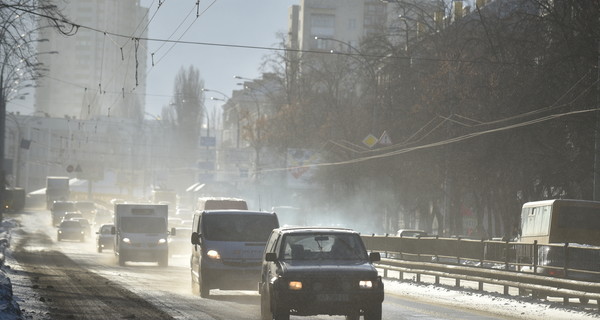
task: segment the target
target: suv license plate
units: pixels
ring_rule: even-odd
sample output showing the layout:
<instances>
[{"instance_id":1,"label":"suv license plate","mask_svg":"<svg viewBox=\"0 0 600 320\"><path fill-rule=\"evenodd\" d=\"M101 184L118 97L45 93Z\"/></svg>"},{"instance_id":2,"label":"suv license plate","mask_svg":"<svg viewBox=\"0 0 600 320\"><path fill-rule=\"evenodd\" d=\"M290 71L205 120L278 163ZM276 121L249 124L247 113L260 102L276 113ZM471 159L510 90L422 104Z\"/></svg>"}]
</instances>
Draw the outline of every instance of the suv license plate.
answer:
<instances>
[{"instance_id":1,"label":"suv license plate","mask_svg":"<svg viewBox=\"0 0 600 320\"><path fill-rule=\"evenodd\" d=\"M346 302L350 300L348 294L318 294L317 296L317 300L321 302L323 301L334 302Z\"/></svg>"}]
</instances>

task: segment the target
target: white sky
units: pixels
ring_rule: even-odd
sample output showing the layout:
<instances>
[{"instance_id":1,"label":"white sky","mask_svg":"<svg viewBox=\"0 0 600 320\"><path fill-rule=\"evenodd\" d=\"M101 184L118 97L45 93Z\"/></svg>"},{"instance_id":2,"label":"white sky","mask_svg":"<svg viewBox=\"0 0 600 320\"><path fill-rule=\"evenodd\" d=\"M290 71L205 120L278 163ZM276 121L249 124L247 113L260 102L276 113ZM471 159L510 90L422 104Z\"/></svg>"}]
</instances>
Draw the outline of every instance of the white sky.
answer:
<instances>
[{"instance_id":1,"label":"white sky","mask_svg":"<svg viewBox=\"0 0 600 320\"><path fill-rule=\"evenodd\" d=\"M147 19L151 19L148 29L148 38L178 40L183 41L259 47L277 47L279 43L277 33L287 33L289 7L294 4L299 4L299 0L200 0L200 17L196 18L196 0L160 0L162 4L158 10L159 0L140 0L141 6L151 8ZM160 115L161 108L169 104L172 96L175 76L181 67L188 68L191 64L199 70L206 88L220 91L230 96L232 91L241 88L235 84L241 81L233 78L234 74L251 79L261 76L259 68L264 56L273 52L268 50L248 49L192 44L175 44L152 41L148 43L148 55L146 101L146 112L155 115ZM33 114L33 92L29 92L25 100L10 101L6 109L10 112L18 111L24 114ZM224 102L210 100L210 96L223 97L216 93L207 93L206 106L209 108L220 107ZM153 68L150 56L153 51L155 65Z\"/></svg>"}]
</instances>

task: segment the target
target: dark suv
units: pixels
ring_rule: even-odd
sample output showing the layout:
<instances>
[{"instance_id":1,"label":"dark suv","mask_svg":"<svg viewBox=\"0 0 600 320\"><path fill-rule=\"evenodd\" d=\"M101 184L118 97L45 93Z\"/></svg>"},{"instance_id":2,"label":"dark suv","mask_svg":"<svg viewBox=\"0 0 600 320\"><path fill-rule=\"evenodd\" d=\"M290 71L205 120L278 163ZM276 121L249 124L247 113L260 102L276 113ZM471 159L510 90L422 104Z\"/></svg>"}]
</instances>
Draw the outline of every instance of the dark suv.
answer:
<instances>
[{"instance_id":1,"label":"dark suv","mask_svg":"<svg viewBox=\"0 0 600 320\"><path fill-rule=\"evenodd\" d=\"M381 260L379 253L368 254L359 234L353 230L337 228L279 228L272 231L266 246L259 289L261 296L261 315L263 320L279 319L289 319L290 315L298 315L302 316L322 314L335 315L345 315L347 319L357 319L363 314L365 320L381 319L384 296L383 282L372 262Z\"/></svg>"}]
</instances>

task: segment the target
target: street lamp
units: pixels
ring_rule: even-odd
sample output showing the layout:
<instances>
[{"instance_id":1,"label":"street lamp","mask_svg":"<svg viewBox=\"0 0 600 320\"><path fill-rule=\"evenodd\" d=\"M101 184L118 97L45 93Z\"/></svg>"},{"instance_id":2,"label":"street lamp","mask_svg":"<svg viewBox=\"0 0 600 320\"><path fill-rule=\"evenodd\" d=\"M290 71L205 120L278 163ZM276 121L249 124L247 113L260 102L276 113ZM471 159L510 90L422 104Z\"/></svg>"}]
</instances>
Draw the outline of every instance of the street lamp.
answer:
<instances>
[{"instance_id":1,"label":"street lamp","mask_svg":"<svg viewBox=\"0 0 600 320\"><path fill-rule=\"evenodd\" d=\"M215 101L220 101L225 102L226 105L231 98L231 97L224 93L218 90L203 88L204 89L200 89L204 92L212 92L220 94L223 98L212 97L211 95L210 100ZM237 125L236 138L236 147L239 148L239 110L236 110ZM207 114L207 118L208 120L208 116Z\"/></svg>"},{"instance_id":2,"label":"street lamp","mask_svg":"<svg viewBox=\"0 0 600 320\"><path fill-rule=\"evenodd\" d=\"M201 91L206 92L214 92L219 94L223 96L224 98L229 99L231 98L226 94L220 91L212 89L204 88L202 88ZM211 100L214 100L216 99L212 99L212 97L211 96Z\"/></svg>"}]
</instances>

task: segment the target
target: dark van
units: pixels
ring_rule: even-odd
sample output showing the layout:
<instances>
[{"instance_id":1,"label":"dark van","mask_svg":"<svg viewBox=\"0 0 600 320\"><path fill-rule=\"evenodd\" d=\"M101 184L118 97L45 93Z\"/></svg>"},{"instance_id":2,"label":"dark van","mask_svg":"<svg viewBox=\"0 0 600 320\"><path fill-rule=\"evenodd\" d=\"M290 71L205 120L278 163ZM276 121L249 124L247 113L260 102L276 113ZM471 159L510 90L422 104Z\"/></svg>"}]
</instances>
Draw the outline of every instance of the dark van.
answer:
<instances>
[{"instance_id":1,"label":"dark van","mask_svg":"<svg viewBox=\"0 0 600 320\"><path fill-rule=\"evenodd\" d=\"M238 290L257 290L257 284L260 279L262 256L267 240L272 230L280 227L276 214L272 212L237 210L212 210L198 212L194 215L191 238L192 248L191 268L192 292L204 298L209 297L211 289Z\"/></svg>"}]
</instances>

